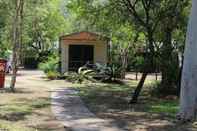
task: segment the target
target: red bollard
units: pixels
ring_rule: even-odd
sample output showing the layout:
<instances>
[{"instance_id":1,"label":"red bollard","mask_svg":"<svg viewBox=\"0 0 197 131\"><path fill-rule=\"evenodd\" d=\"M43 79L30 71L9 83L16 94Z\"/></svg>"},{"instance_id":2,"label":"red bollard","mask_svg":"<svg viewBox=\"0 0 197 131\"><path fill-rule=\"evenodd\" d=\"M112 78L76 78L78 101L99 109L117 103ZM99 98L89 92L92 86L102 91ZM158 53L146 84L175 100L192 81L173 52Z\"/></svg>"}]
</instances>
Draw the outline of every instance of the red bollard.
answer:
<instances>
[{"instance_id":1,"label":"red bollard","mask_svg":"<svg viewBox=\"0 0 197 131\"><path fill-rule=\"evenodd\" d=\"M5 78L6 70L7 60L3 59L0 59L0 88L4 88Z\"/></svg>"}]
</instances>

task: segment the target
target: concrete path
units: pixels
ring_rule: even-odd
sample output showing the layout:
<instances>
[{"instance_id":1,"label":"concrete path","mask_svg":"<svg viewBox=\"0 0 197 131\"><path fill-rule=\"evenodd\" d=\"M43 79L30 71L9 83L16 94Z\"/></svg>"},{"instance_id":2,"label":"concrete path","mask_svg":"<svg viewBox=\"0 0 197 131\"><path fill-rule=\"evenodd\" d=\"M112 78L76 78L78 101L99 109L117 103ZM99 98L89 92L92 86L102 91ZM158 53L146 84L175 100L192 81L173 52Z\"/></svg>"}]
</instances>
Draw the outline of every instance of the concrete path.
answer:
<instances>
[{"instance_id":1,"label":"concrete path","mask_svg":"<svg viewBox=\"0 0 197 131\"><path fill-rule=\"evenodd\" d=\"M60 120L64 125L64 126L73 131L124 131L115 125L114 125L112 121L109 121L97 118L95 115L88 110L80 98L77 94L77 91L67 88L59 88L52 92L52 110L58 120Z\"/></svg>"}]
</instances>

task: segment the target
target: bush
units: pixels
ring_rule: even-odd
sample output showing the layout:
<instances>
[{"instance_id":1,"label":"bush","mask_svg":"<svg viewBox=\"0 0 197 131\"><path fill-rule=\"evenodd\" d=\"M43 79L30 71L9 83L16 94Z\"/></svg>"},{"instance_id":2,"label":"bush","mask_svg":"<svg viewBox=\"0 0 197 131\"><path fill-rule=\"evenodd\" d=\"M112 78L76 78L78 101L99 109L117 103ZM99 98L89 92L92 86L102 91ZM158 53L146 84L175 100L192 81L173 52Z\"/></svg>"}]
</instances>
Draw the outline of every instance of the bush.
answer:
<instances>
[{"instance_id":1,"label":"bush","mask_svg":"<svg viewBox=\"0 0 197 131\"><path fill-rule=\"evenodd\" d=\"M144 57L140 56L138 56L134 59L134 63L133 63L135 71L142 72L144 67L145 63Z\"/></svg>"},{"instance_id":2,"label":"bush","mask_svg":"<svg viewBox=\"0 0 197 131\"><path fill-rule=\"evenodd\" d=\"M118 77L119 78L120 78L121 68L120 68L114 64L108 65L104 65L96 63L98 64L91 66L87 65L78 69L78 72L69 72L64 74L64 76L68 81L73 82L82 83L84 81L89 81L94 82L98 81L105 82L116 82Z\"/></svg>"},{"instance_id":3,"label":"bush","mask_svg":"<svg viewBox=\"0 0 197 131\"><path fill-rule=\"evenodd\" d=\"M60 76L58 72L52 71L50 71L46 73L47 78L51 80L52 80L56 79Z\"/></svg>"},{"instance_id":4,"label":"bush","mask_svg":"<svg viewBox=\"0 0 197 131\"><path fill-rule=\"evenodd\" d=\"M150 91L150 95L154 97L160 97L161 89L161 82L155 82L151 87Z\"/></svg>"},{"instance_id":5,"label":"bush","mask_svg":"<svg viewBox=\"0 0 197 131\"><path fill-rule=\"evenodd\" d=\"M64 75L64 76L67 81L75 83L76 82L78 78L78 74L75 72L66 72Z\"/></svg>"},{"instance_id":6,"label":"bush","mask_svg":"<svg viewBox=\"0 0 197 131\"><path fill-rule=\"evenodd\" d=\"M115 65L117 64L103 65L97 63L96 66L97 75L95 76L102 76L102 79L100 80L105 81L115 81L116 79L121 77L121 68L118 66Z\"/></svg>"},{"instance_id":7,"label":"bush","mask_svg":"<svg viewBox=\"0 0 197 131\"><path fill-rule=\"evenodd\" d=\"M170 87L170 89L166 90L166 88L164 88L161 84L161 82L155 82L153 86L151 88L150 92L151 96L156 97L157 97L161 98L166 97L170 95L177 95L176 92L177 94L176 85L173 86L175 87Z\"/></svg>"},{"instance_id":8,"label":"bush","mask_svg":"<svg viewBox=\"0 0 197 131\"><path fill-rule=\"evenodd\" d=\"M49 57L47 61L44 62L39 64L39 69L43 70L45 74L49 73L50 72L57 72L58 68L58 62L59 62L57 57L53 56L51 57Z\"/></svg>"},{"instance_id":9,"label":"bush","mask_svg":"<svg viewBox=\"0 0 197 131\"><path fill-rule=\"evenodd\" d=\"M69 72L64 74L66 78L66 80L71 81L69 82L73 82L80 83L80 84L85 81L90 81L94 82L97 81L93 78L95 74L96 74L94 70L89 69L86 67L80 67L78 70L78 72Z\"/></svg>"},{"instance_id":10,"label":"bush","mask_svg":"<svg viewBox=\"0 0 197 131\"><path fill-rule=\"evenodd\" d=\"M94 70L90 69L89 69L86 67L80 67L78 71L78 77L79 75L78 80L78 82L81 83L85 80L94 81L95 81L93 77L95 76L96 72Z\"/></svg>"},{"instance_id":11,"label":"bush","mask_svg":"<svg viewBox=\"0 0 197 131\"><path fill-rule=\"evenodd\" d=\"M58 62L59 62L57 57L53 56L52 56L48 58L47 61L44 62L39 64L39 69L41 69L46 75L48 79L52 80L57 79L60 75L58 72Z\"/></svg>"}]
</instances>

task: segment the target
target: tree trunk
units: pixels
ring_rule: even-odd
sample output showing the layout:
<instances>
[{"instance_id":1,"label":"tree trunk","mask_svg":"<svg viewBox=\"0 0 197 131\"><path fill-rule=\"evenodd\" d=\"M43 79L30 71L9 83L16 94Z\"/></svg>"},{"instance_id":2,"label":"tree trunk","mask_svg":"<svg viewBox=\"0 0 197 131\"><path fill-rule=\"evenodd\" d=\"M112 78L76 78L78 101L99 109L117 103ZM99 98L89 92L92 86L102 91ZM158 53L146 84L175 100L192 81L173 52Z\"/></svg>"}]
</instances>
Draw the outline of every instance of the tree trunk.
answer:
<instances>
[{"instance_id":1,"label":"tree trunk","mask_svg":"<svg viewBox=\"0 0 197 131\"><path fill-rule=\"evenodd\" d=\"M156 81L158 80L158 76L157 72L155 73Z\"/></svg>"},{"instance_id":2,"label":"tree trunk","mask_svg":"<svg viewBox=\"0 0 197 131\"><path fill-rule=\"evenodd\" d=\"M172 95L177 94L176 91L177 93L176 83L178 75L177 76L178 70L178 61L175 60L173 52L172 41L172 30L170 28L166 27L164 27L164 37L162 49L161 69L162 75L161 85L162 93L160 94L165 95Z\"/></svg>"},{"instance_id":3,"label":"tree trunk","mask_svg":"<svg viewBox=\"0 0 197 131\"><path fill-rule=\"evenodd\" d=\"M180 96L181 86L182 73L183 69L183 63L184 59L182 55L181 62L179 69L178 79L177 84L178 92L179 92L178 96Z\"/></svg>"},{"instance_id":4,"label":"tree trunk","mask_svg":"<svg viewBox=\"0 0 197 131\"><path fill-rule=\"evenodd\" d=\"M155 54L154 50L154 46L153 42L154 44L153 32L148 28L147 30L148 34L147 32L148 36L147 34L149 45L148 43L148 47L150 51L149 54L147 51L146 53L145 60L145 64L143 68L143 73L141 79L136 88L131 100L130 99L130 104L134 104L137 103L138 99L138 98L142 89L144 85L144 83L148 74L150 70L150 67L154 66L153 65L153 59Z\"/></svg>"},{"instance_id":5,"label":"tree trunk","mask_svg":"<svg viewBox=\"0 0 197 131\"><path fill-rule=\"evenodd\" d=\"M13 71L12 76L10 87L13 93L14 91L15 93L15 86L17 73L18 67L18 56L20 56L19 54L20 50L19 50L21 42L22 42L22 33L21 35L22 31L22 21L23 7L24 3L23 0L16 0L15 2L16 6L15 11L13 25L13 36L12 40L13 46L13 52L12 63L12 67Z\"/></svg>"},{"instance_id":6,"label":"tree trunk","mask_svg":"<svg viewBox=\"0 0 197 131\"><path fill-rule=\"evenodd\" d=\"M128 64L128 58L127 53L125 50L124 52L121 56L121 62L122 60L121 65L122 63L121 70L121 79L125 79L126 72Z\"/></svg>"},{"instance_id":7,"label":"tree trunk","mask_svg":"<svg viewBox=\"0 0 197 131\"><path fill-rule=\"evenodd\" d=\"M192 120L197 118L197 61L196 57L197 53L197 39L196 35L197 29L197 15L196 17L197 11L197 0L192 0L192 9L189 22L187 34L185 51L184 58L184 62L182 74L181 90L180 99L180 111L178 115L178 119L179 119L185 122L185 121Z\"/></svg>"},{"instance_id":8,"label":"tree trunk","mask_svg":"<svg viewBox=\"0 0 197 131\"><path fill-rule=\"evenodd\" d=\"M148 74L148 72L147 74L146 72L142 74L142 77L139 83L138 84L137 88L136 88L132 98L130 102L130 104L132 104L137 103L138 97L143 87L145 81Z\"/></svg>"},{"instance_id":9,"label":"tree trunk","mask_svg":"<svg viewBox=\"0 0 197 131\"><path fill-rule=\"evenodd\" d=\"M138 72L136 71L135 76L136 82L138 79Z\"/></svg>"},{"instance_id":10,"label":"tree trunk","mask_svg":"<svg viewBox=\"0 0 197 131\"><path fill-rule=\"evenodd\" d=\"M162 27L164 33L163 38L163 44L161 49L162 49L161 59L160 63L162 76L161 85L161 95L165 96L170 95L177 95L179 94L178 87L179 71L179 59L178 54L175 50L174 52L172 36L173 30L176 28L172 25L175 25L172 23L172 19L171 17L167 17L167 18L163 20L163 24L164 23Z\"/></svg>"}]
</instances>

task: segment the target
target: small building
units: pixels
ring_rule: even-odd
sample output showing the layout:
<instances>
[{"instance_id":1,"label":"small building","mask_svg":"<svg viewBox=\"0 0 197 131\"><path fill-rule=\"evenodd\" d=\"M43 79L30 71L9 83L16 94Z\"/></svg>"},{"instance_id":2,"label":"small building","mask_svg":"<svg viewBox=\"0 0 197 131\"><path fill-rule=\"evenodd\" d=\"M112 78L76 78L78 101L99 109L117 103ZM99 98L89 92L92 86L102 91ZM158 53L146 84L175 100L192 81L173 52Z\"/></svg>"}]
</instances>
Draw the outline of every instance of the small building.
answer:
<instances>
[{"instance_id":1,"label":"small building","mask_svg":"<svg viewBox=\"0 0 197 131\"><path fill-rule=\"evenodd\" d=\"M60 45L61 67L60 66L62 74L63 73L69 71L75 71L80 67L86 64L86 63L90 63L94 64L97 63L106 64L108 59L108 40L107 38L94 33L88 32L77 32L79 33L75 33L63 36L60 37Z\"/></svg>"}]
</instances>

